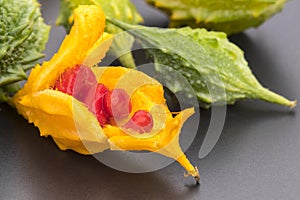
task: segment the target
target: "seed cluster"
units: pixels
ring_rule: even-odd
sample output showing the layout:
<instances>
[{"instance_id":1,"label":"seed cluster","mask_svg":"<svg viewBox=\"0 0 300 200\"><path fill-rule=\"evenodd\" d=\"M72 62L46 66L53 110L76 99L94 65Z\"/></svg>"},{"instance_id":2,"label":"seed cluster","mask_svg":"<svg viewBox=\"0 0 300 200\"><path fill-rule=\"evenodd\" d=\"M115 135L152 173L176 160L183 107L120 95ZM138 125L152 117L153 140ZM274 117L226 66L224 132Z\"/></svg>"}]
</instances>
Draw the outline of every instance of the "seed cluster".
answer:
<instances>
[{"instance_id":1,"label":"seed cluster","mask_svg":"<svg viewBox=\"0 0 300 200\"><path fill-rule=\"evenodd\" d=\"M132 103L130 97L125 90L121 89L113 89L111 90L101 83L98 83L96 78L94 74L90 68L86 66L82 65L77 65L73 67L66 69L56 81L53 88L57 90L72 96L78 100L84 103L87 107L96 117L100 125L103 127L107 124L112 124L116 121L123 121L121 120L126 119L130 116L132 109ZM134 132L143 133L150 132L153 127L153 122L152 115L148 111L144 110L138 110L133 114L129 120L122 125L123 128L134 131Z\"/></svg>"}]
</instances>

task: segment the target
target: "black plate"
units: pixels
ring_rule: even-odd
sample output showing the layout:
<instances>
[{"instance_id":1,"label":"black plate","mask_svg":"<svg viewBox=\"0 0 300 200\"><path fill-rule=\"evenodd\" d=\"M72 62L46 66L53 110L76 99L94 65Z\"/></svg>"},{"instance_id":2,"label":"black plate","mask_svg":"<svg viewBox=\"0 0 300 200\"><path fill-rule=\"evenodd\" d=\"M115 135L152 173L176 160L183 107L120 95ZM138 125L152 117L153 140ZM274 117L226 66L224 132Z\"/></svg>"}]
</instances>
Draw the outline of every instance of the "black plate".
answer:
<instances>
[{"instance_id":1,"label":"black plate","mask_svg":"<svg viewBox=\"0 0 300 200\"><path fill-rule=\"evenodd\" d=\"M210 154L203 161L198 158L199 149L209 121L210 111L201 110L200 126L197 137L187 151L187 155L200 170L202 177L201 186L195 186L193 180L183 176L184 171L177 163L173 163L167 167L151 173L134 174L117 171L106 166L91 156L85 156L69 151L60 151L50 138L40 138L38 130L24 119L12 108L4 104L0 104L0 199L113 199L199 199L203 200L236 199L283 199L298 200L300 195L300 129L299 106L292 111L286 108L255 100L240 102L233 106L228 107L225 125L220 140ZM254 73L263 84L271 89L292 99L300 99L300 64L300 28L299 24L300 14L300 1L289 1L281 13L275 16L257 29L252 29L229 38L245 51L245 55ZM54 25L59 6L59 0L49 1L41 0L43 14L47 23L53 25L49 42L46 51L48 60L56 51L65 34L63 28ZM149 7L141 0L135 0L137 7L141 10L147 25L166 26L168 18ZM190 123L198 123L197 120Z\"/></svg>"}]
</instances>

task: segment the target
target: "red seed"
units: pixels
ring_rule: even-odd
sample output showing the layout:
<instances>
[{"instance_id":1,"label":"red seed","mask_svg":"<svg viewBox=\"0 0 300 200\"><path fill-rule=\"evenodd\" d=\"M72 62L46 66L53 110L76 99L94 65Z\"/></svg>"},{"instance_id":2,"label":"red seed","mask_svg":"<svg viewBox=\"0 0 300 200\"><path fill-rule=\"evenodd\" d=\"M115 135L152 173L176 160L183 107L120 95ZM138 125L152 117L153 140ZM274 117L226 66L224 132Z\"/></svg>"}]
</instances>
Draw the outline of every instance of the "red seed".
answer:
<instances>
[{"instance_id":1,"label":"red seed","mask_svg":"<svg viewBox=\"0 0 300 200\"><path fill-rule=\"evenodd\" d=\"M92 70L88 67L84 66L81 66L78 71L76 77L73 88L73 96L80 101L81 101L84 103L90 102L92 98L93 99L97 85L97 81L95 75Z\"/></svg>"},{"instance_id":2,"label":"red seed","mask_svg":"<svg viewBox=\"0 0 300 200\"><path fill-rule=\"evenodd\" d=\"M142 110L138 110L140 111L135 112L133 116L131 118L125 125L124 127L128 129L131 129L137 132L142 133L149 132L152 130L153 126L153 120L151 115L148 111Z\"/></svg>"},{"instance_id":3,"label":"red seed","mask_svg":"<svg viewBox=\"0 0 300 200\"><path fill-rule=\"evenodd\" d=\"M106 124L108 123L109 119L107 115L106 114L102 108L100 111L99 109L96 113L96 117L99 123L102 127Z\"/></svg>"},{"instance_id":4,"label":"red seed","mask_svg":"<svg viewBox=\"0 0 300 200\"><path fill-rule=\"evenodd\" d=\"M130 98L126 91L122 89L113 89L105 94L104 101L104 106L105 112L110 116L108 117L113 117L114 119L118 119L123 118L128 116L131 111L132 107Z\"/></svg>"},{"instance_id":5,"label":"red seed","mask_svg":"<svg viewBox=\"0 0 300 200\"><path fill-rule=\"evenodd\" d=\"M104 105L104 97L105 95L108 91L107 87L103 84L99 83L97 86L96 91L94 97L94 99L92 109L91 111L95 114L101 126L103 126L107 123L109 119L109 115L105 112Z\"/></svg>"},{"instance_id":6,"label":"red seed","mask_svg":"<svg viewBox=\"0 0 300 200\"><path fill-rule=\"evenodd\" d=\"M86 99L92 94L90 93L94 94L95 90L96 85L97 87L97 82L96 78L94 74L89 67L82 65L77 65L75 66L67 69L61 74L60 78L56 80L54 87L54 89L73 96L80 101L84 102L89 100Z\"/></svg>"}]
</instances>

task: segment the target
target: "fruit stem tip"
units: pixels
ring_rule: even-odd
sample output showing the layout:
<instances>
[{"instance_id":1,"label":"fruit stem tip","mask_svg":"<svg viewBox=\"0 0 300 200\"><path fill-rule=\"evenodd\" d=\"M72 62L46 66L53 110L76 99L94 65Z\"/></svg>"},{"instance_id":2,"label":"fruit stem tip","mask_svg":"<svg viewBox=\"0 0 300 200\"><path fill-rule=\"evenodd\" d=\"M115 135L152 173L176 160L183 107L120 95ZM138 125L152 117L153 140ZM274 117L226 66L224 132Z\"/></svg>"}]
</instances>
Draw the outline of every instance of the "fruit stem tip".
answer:
<instances>
[{"instance_id":1,"label":"fruit stem tip","mask_svg":"<svg viewBox=\"0 0 300 200\"><path fill-rule=\"evenodd\" d=\"M195 180L197 185L201 184L200 183L200 177L199 172L197 167L195 165L195 172L196 172L193 177L194 177Z\"/></svg>"},{"instance_id":2,"label":"fruit stem tip","mask_svg":"<svg viewBox=\"0 0 300 200\"><path fill-rule=\"evenodd\" d=\"M293 100L295 101L291 101L290 106L288 107L293 108L297 105L297 100Z\"/></svg>"},{"instance_id":3,"label":"fruit stem tip","mask_svg":"<svg viewBox=\"0 0 300 200\"><path fill-rule=\"evenodd\" d=\"M199 172L197 167L195 166L193 171L189 171L189 172L184 174L185 177L192 176L193 176L195 181L196 181L196 184L199 185L200 183L200 177Z\"/></svg>"}]
</instances>

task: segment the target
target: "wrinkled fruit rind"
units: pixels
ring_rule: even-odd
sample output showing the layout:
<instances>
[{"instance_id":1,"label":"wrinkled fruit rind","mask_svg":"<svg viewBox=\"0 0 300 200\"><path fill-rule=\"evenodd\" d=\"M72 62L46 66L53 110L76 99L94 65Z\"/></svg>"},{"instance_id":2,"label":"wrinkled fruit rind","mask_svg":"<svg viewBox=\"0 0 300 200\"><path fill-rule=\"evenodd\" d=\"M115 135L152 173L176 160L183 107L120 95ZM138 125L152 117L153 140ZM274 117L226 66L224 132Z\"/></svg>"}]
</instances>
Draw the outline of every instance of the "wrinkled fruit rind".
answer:
<instances>
[{"instance_id":1,"label":"wrinkled fruit rind","mask_svg":"<svg viewBox=\"0 0 300 200\"><path fill-rule=\"evenodd\" d=\"M61 0L60 12L58 17L56 21L57 24L63 26L69 31L72 25L73 21L72 14L74 9L78 7L80 5L92 5L101 6L105 14L106 15L123 21L132 24L137 24L143 21L142 17L141 16L138 12L134 5L135 4L132 4L130 0L113 0L109 1L105 0ZM115 31L110 32L114 34Z\"/></svg>"},{"instance_id":2,"label":"wrinkled fruit rind","mask_svg":"<svg viewBox=\"0 0 300 200\"><path fill-rule=\"evenodd\" d=\"M253 0L249 1L225 0L222 1L218 0L170 0L146 0L151 4L165 11L170 17L170 27L176 27L189 26L195 28L206 28L210 30L221 31L230 34L241 32L251 27L256 27L260 25L275 14L281 11L287 1L288 0Z\"/></svg>"},{"instance_id":3,"label":"wrinkled fruit rind","mask_svg":"<svg viewBox=\"0 0 300 200\"><path fill-rule=\"evenodd\" d=\"M0 27L0 70L1 74L0 79L0 102L8 100L9 95L15 92L19 88L9 85L22 80L26 80L27 76L25 72L33 67L38 61L38 60L44 56L42 52L44 51L46 43L48 39L50 28L49 26L45 24L40 11L40 6L36 0L3 0L0 4L0 16L1 20Z\"/></svg>"}]
</instances>

